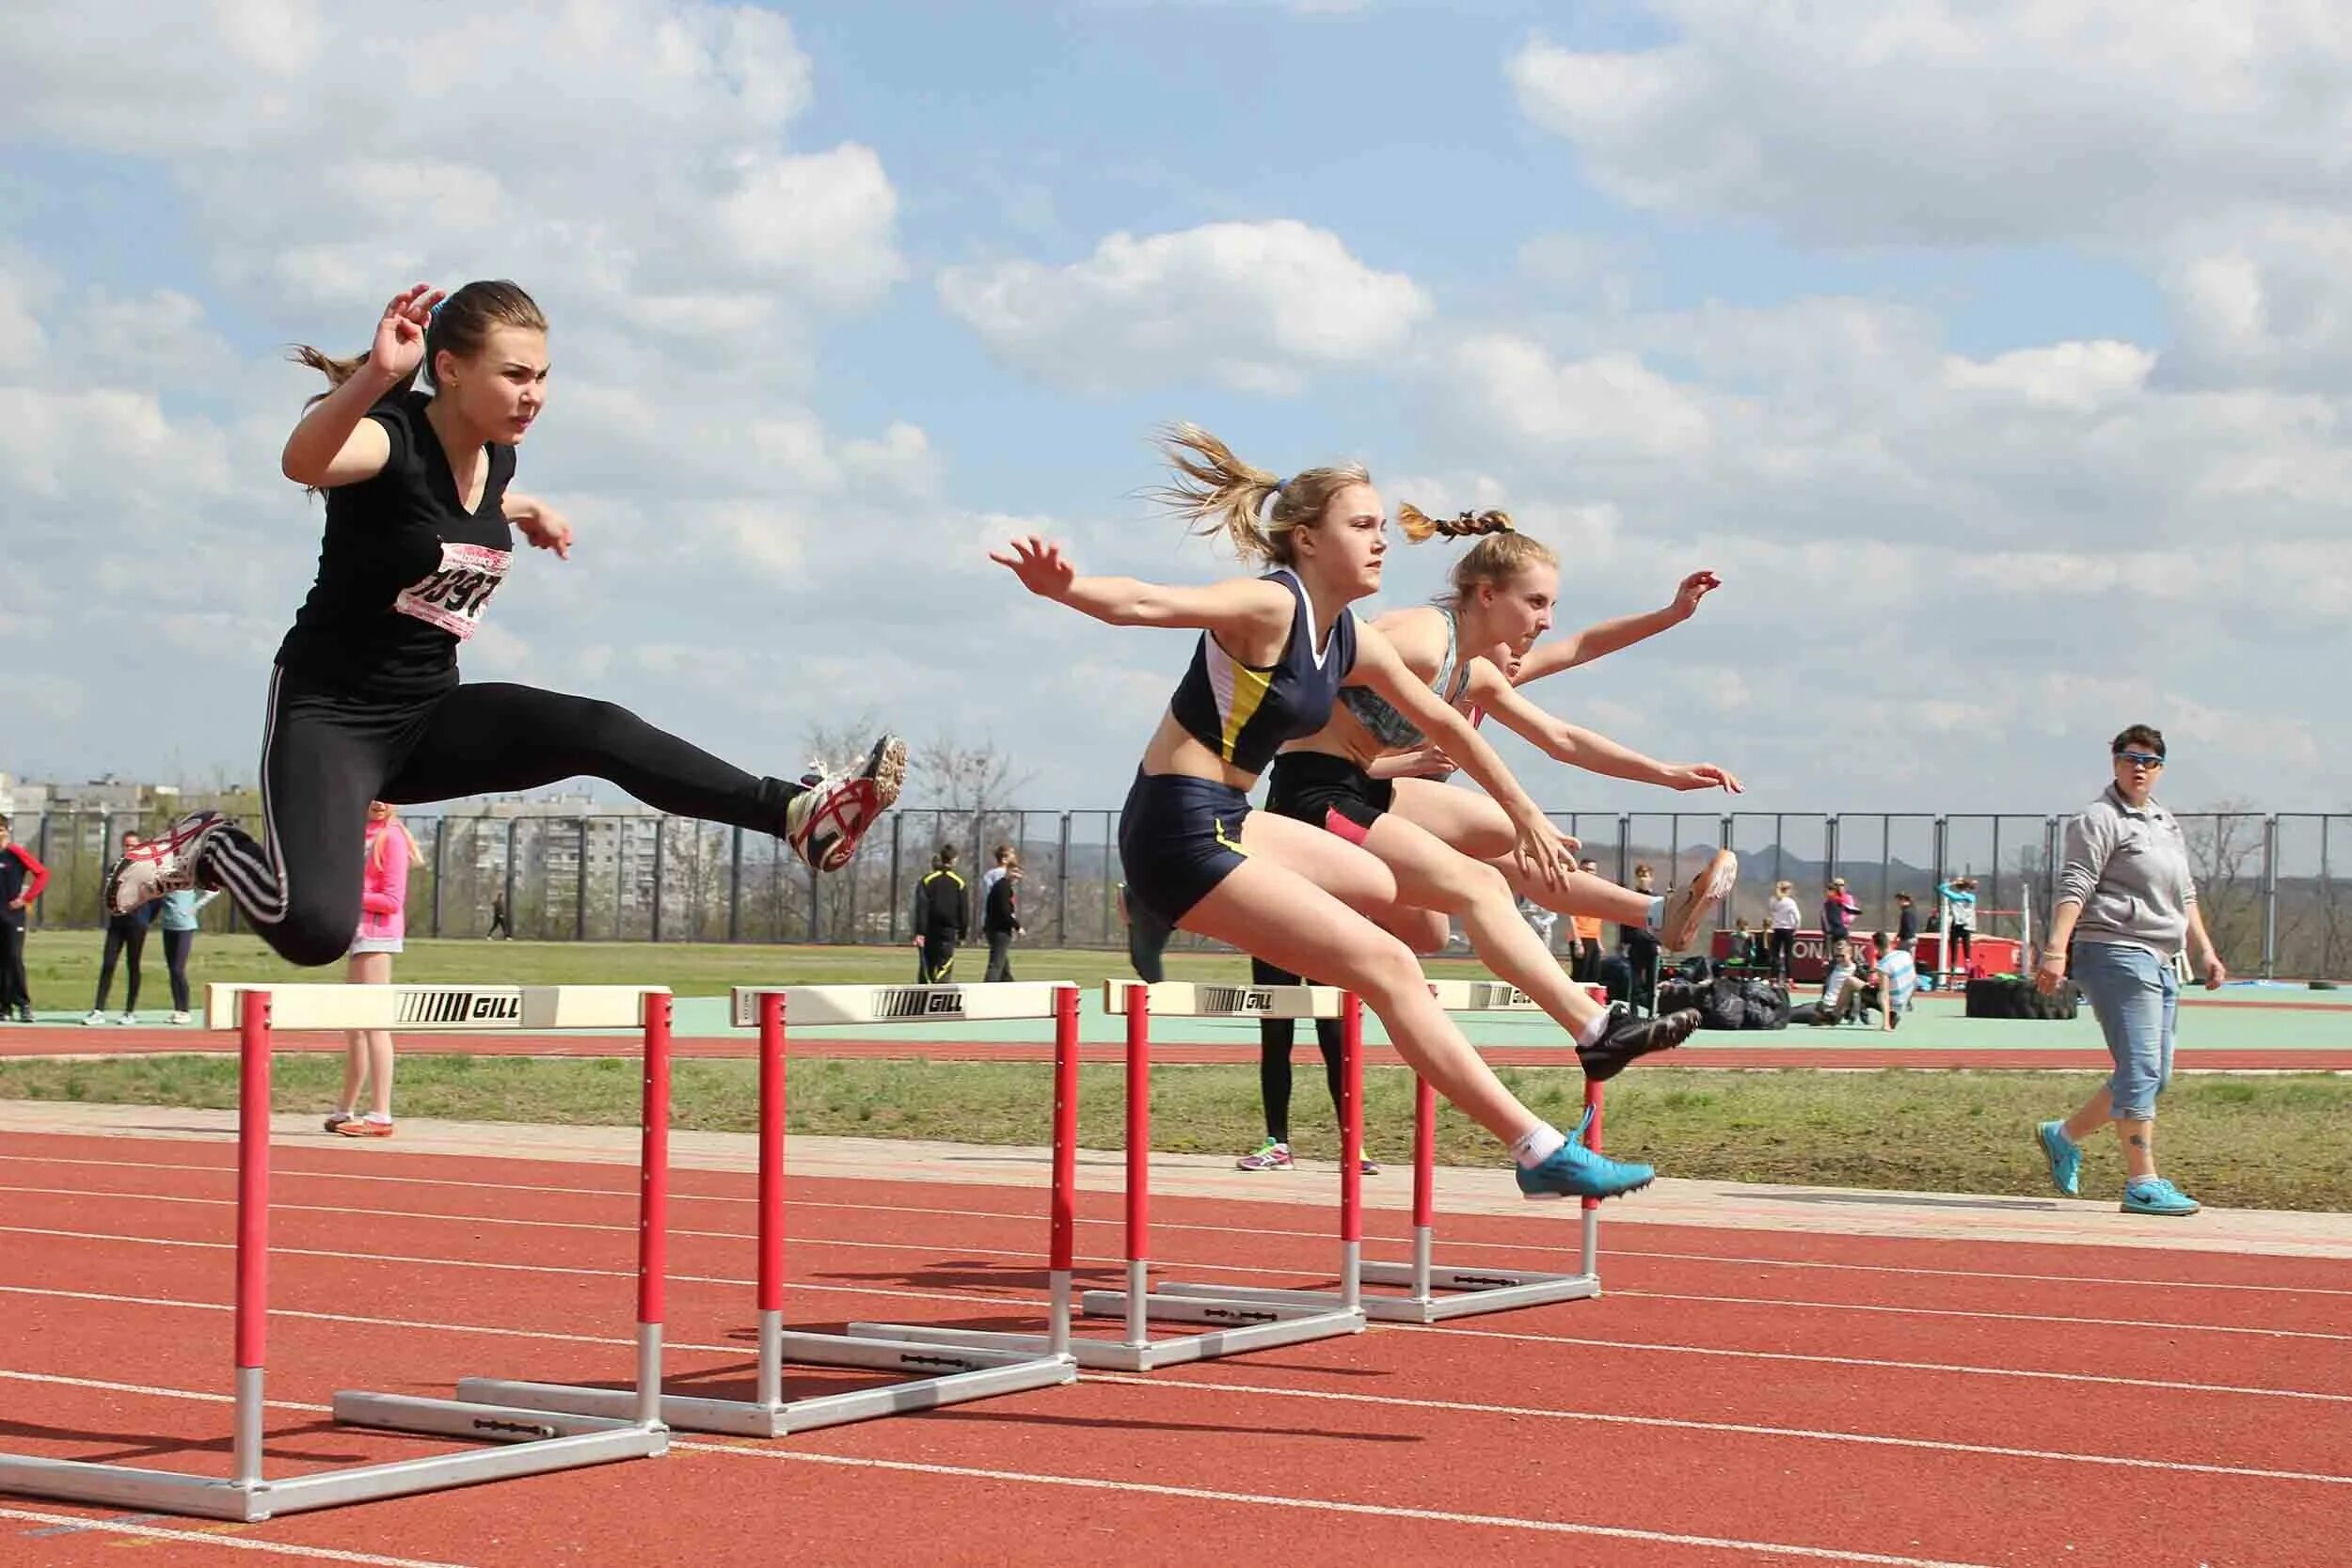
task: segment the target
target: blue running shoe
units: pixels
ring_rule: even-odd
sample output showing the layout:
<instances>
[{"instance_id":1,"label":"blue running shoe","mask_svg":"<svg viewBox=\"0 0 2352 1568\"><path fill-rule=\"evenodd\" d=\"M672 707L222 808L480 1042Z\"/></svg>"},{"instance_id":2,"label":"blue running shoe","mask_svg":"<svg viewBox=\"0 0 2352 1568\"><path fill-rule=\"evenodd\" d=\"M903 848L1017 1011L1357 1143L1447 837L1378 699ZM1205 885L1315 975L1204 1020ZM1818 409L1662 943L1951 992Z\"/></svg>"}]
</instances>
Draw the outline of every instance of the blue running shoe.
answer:
<instances>
[{"instance_id":1,"label":"blue running shoe","mask_svg":"<svg viewBox=\"0 0 2352 1568\"><path fill-rule=\"evenodd\" d=\"M1521 1166L1516 1170L1518 1184L1525 1198L1544 1200L1572 1196L1610 1197L1645 1188L1656 1178L1651 1165L1615 1161L1596 1153L1572 1140L1534 1169Z\"/></svg>"},{"instance_id":2,"label":"blue running shoe","mask_svg":"<svg viewBox=\"0 0 2352 1568\"><path fill-rule=\"evenodd\" d=\"M2058 1192L2069 1196L2079 1196L2080 1147L2065 1135L2062 1120L2051 1120L2040 1123L2037 1130L2038 1141L2047 1160L2051 1180Z\"/></svg>"},{"instance_id":3,"label":"blue running shoe","mask_svg":"<svg viewBox=\"0 0 2352 1568\"><path fill-rule=\"evenodd\" d=\"M2180 1191L2168 1180L2157 1177L2137 1180L2127 1183L2121 1205L2121 1212L2161 1216L2182 1216L2199 1212L2201 1206L2196 1200Z\"/></svg>"}]
</instances>

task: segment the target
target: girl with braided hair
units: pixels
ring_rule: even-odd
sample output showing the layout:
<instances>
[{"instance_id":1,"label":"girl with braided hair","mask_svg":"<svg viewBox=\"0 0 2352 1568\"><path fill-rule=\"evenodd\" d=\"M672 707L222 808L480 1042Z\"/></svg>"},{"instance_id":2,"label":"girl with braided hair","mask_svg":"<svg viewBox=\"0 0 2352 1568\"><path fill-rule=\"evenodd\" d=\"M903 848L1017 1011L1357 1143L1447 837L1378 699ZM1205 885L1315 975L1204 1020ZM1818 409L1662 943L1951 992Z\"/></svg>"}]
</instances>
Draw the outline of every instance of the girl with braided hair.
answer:
<instances>
[{"instance_id":1,"label":"girl with braided hair","mask_svg":"<svg viewBox=\"0 0 2352 1568\"><path fill-rule=\"evenodd\" d=\"M1718 788L1740 792L1738 778L1714 764L1664 764L1537 708L1518 690L1529 681L1594 659L1680 620L1716 584L1710 573L1692 574L1669 610L1608 623L1538 647L1552 622L1558 593L1558 555L1548 546L1516 531L1509 514L1494 509L1438 521L1408 503L1400 508L1399 524L1408 539L1478 537L1451 573L1451 589L1438 603L1391 611L1375 623L1416 670L1454 673L1445 697L1476 725L1489 713L1558 761L1587 770L1681 791ZM1545 886L1518 876L1496 843L1494 803L1473 792L1443 787L1454 762L1391 708L1359 694L1342 698L1359 733L1341 736L1343 747L1369 736L1386 750L1364 765L1369 776L1394 785L1390 810L1471 858L1493 864L1515 893L1556 912L1600 918L1654 934L1669 951L1686 947L1737 879L1737 855L1719 848L1703 872L1668 897L1654 897L1585 874ZM1398 932L1420 951L1441 948L1448 930L1442 914L1425 911Z\"/></svg>"},{"instance_id":2,"label":"girl with braided hair","mask_svg":"<svg viewBox=\"0 0 2352 1568\"><path fill-rule=\"evenodd\" d=\"M1361 465L1316 467L1285 479L1246 464L1212 435L1185 424L1168 432L1163 446L1179 478L1159 499L1202 532L1225 534L1242 555L1273 569L1196 589L1080 575L1057 545L1031 536L991 555L1031 592L1113 626L1197 629L1195 655L1148 745L1120 818L1119 845L1127 896L1173 927L1225 942L1265 961L1358 992L1403 1056L1438 1092L1512 1149L1519 1189L1530 1198L1615 1196L1649 1183L1652 1168L1595 1154L1534 1115L1500 1082L1433 998L1412 952L1359 911L1396 905L1399 879L1384 861L1345 838L1248 805L1248 793L1285 742L1324 730L1338 693L1367 687L1459 754L1515 828L1517 849L1535 880L1557 879L1567 853L1560 837L1490 747L1347 606L1376 592L1388 543L1383 503ZM1696 1022L1626 1024L1616 1042L1629 1057Z\"/></svg>"},{"instance_id":3,"label":"girl with braided hair","mask_svg":"<svg viewBox=\"0 0 2352 1568\"><path fill-rule=\"evenodd\" d=\"M1685 942L1715 896L1725 871L1717 866L1677 897L1676 906L1573 871L1553 879L1525 876L1487 841L1489 798L1427 786L1465 806L1425 812L1452 832L1438 832L1403 808L1403 780L1383 764L1429 745L1423 727L1374 689L1346 687L1324 728L1285 746L1272 766L1266 811L1323 829L1368 850L1390 869L1399 888L1396 906L1378 914L1381 924L1422 953L1442 949L1452 917L1461 917L1471 948L1496 974L1524 991L1573 1037L1585 1073L1597 1081L1615 1076L1638 1055L1677 1045L1698 1023L1687 1009L1652 1022L1596 1002L1568 974L1518 911L1521 895L1562 912L1597 914ZM1413 676L1452 711L1474 705L1498 711L1509 727L1569 764L1679 787L1738 786L1728 774L1708 765L1663 765L1534 709L1482 653L1516 637L1522 652L1548 626L1555 583L1548 548L1513 531L1507 513L1486 512L1439 522L1406 505L1399 518L1408 540L1485 535L1467 565L1477 589L1465 591L1461 575L1448 603L1385 614L1373 624ZM1268 1142L1240 1163L1245 1169L1277 1168L1288 1163L1286 1130L1277 1124L1287 1102L1292 1021L1263 1020L1261 1079L1269 1118ZM1512 583L1531 613L1499 608L1495 580Z\"/></svg>"}]
</instances>

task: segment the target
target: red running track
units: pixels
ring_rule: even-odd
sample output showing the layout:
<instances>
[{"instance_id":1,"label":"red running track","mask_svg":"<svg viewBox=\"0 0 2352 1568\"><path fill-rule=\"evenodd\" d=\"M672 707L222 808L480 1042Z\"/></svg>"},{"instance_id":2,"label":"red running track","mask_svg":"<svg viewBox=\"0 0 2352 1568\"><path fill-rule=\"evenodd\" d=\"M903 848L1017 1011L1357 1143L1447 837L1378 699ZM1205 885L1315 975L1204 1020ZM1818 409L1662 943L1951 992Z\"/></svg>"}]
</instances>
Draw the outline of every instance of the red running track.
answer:
<instances>
[{"instance_id":1,"label":"red running track","mask_svg":"<svg viewBox=\"0 0 2352 1568\"><path fill-rule=\"evenodd\" d=\"M2104 1051L1876 1047L1715 1046L1703 1035L1693 1044L1651 1064L1693 1069L1905 1069L1930 1070L2106 1071L2112 1065ZM0 1033L0 1056L107 1056L161 1053L234 1054L234 1036L199 1031L136 1027ZM795 1056L993 1062L1051 1062L1050 1041L901 1040L792 1036L789 1049ZM493 1036L415 1034L398 1037L404 1053L589 1058L636 1054L634 1037L502 1033ZM2186 1071L2352 1071L2352 1050L2265 1050L2182 1047L2176 1066ZM1153 1042L1153 1060L1169 1065L1256 1064L1260 1048L1248 1043ZM751 1059L756 1041L746 1037L675 1037L672 1053L680 1059ZM1564 1047L1483 1047L1481 1054L1496 1067L1565 1067L1572 1064ZM284 1031L273 1037L279 1052L341 1053L341 1035ZM1082 1062L1122 1062L1124 1046L1111 1041L1082 1045ZM1400 1060L1386 1043L1366 1042L1368 1067L1397 1066Z\"/></svg>"},{"instance_id":2,"label":"red running track","mask_svg":"<svg viewBox=\"0 0 2352 1568\"><path fill-rule=\"evenodd\" d=\"M1604 1298L1423 1329L1392 1329L1127 1380L1091 1376L1077 1386L762 1444L684 1438L670 1457L234 1528L141 1518L119 1528L166 1532L171 1562L233 1562L259 1545L449 1568L501 1568L555 1561L1099 1564L1251 1560L1348 1565L1525 1560L1617 1564L2291 1564L2333 1561L2352 1501L2352 1271L2320 1260L1698 1230L1607 1224ZM293 1140L278 1155L270 1464L291 1469L429 1451L436 1444L331 1427L319 1408L338 1386L437 1392L470 1371L593 1382L627 1375L635 1177L628 1168L308 1148ZM215 1470L224 1464L232 1150L225 1143L15 1136L0 1141L1 1444L27 1451ZM1041 1308L1041 1192L806 1180L793 1182L791 1320L821 1328L853 1316L1032 1323ZM672 1383L746 1386L752 1178L680 1170L672 1221ZM1310 1280L1330 1251L1320 1212L1293 1206L1162 1199L1157 1234L1167 1273ZM0 1560L21 1568L121 1560L103 1512L0 1497ZM1559 1260L1575 1227L1549 1212L1457 1223L1452 1252L1484 1262ZM1119 1198L1082 1194L1081 1270L1106 1280L1117 1268Z\"/></svg>"}]
</instances>

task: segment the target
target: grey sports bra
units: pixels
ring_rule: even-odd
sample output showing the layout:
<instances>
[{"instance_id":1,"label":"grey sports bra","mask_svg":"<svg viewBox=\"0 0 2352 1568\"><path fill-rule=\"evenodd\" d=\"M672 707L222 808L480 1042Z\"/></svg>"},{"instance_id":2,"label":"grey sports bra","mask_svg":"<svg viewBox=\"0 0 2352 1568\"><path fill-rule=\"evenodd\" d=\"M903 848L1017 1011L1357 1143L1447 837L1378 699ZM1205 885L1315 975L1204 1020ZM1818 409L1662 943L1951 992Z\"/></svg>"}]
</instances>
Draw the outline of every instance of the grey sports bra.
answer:
<instances>
[{"instance_id":1,"label":"grey sports bra","mask_svg":"<svg viewBox=\"0 0 2352 1568\"><path fill-rule=\"evenodd\" d=\"M1422 745L1425 738L1422 731L1381 694L1364 686L1343 686L1338 691L1338 700L1386 750L1407 750ZM1469 679L1467 662L1457 669L1456 626L1454 611L1441 609L1446 629L1446 651L1430 687L1451 706L1457 701Z\"/></svg>"}]
</instances>

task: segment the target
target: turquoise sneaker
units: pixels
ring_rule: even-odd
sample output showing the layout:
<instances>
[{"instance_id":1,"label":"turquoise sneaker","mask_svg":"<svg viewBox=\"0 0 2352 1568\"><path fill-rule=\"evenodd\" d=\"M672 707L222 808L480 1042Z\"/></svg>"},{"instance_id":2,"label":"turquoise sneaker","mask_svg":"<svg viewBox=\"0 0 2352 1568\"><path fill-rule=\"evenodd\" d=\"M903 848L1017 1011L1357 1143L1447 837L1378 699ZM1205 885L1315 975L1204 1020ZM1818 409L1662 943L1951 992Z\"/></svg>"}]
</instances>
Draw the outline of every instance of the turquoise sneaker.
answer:
<instances>
[{"instance_id":1,"label":"turquoise sneaker","mask_svg":"<svg viewBox=\"0 0 2352 1568\"><path fill-rule=\"evenodd\" d=\"M2182 1216L2199 1212L2201 1206L2196 1200L2180 1191L2168 1180L2157 1177L2137 1180L2126 1184L2121 1206L2121 1212L2161 1216Z\"/></svg>"},{"instance_id":2,"label":"turquoise sneaker","mask_svg":"<svg viewBox=\"0 0 2352 1568\"><path fill-rule=\"evenodd\" d=\"M1645 1188L1655 1179L1654 1168L1647 1164L1618 1162L1595 1153L1572 1140L1535 1168L1517 1167L1516 1178L1522 1196L1534 1201L1572 1196L1610 1197Z\"/></svg>"},{"instance_id":3,"label":"turquoise sneaker","mask_svg":"<svg viewBox=\"0 0 2352 1568\"><path fill-rule=\"evenodd\" d=\"M2079 1196L2080 1147L2066 1136L2061 1119L2040 1122L2037 1131L2038 1141L2048 1162L2050 1179L2058 1192L2067 1196Z\"/></svg>"}]
</instances>

